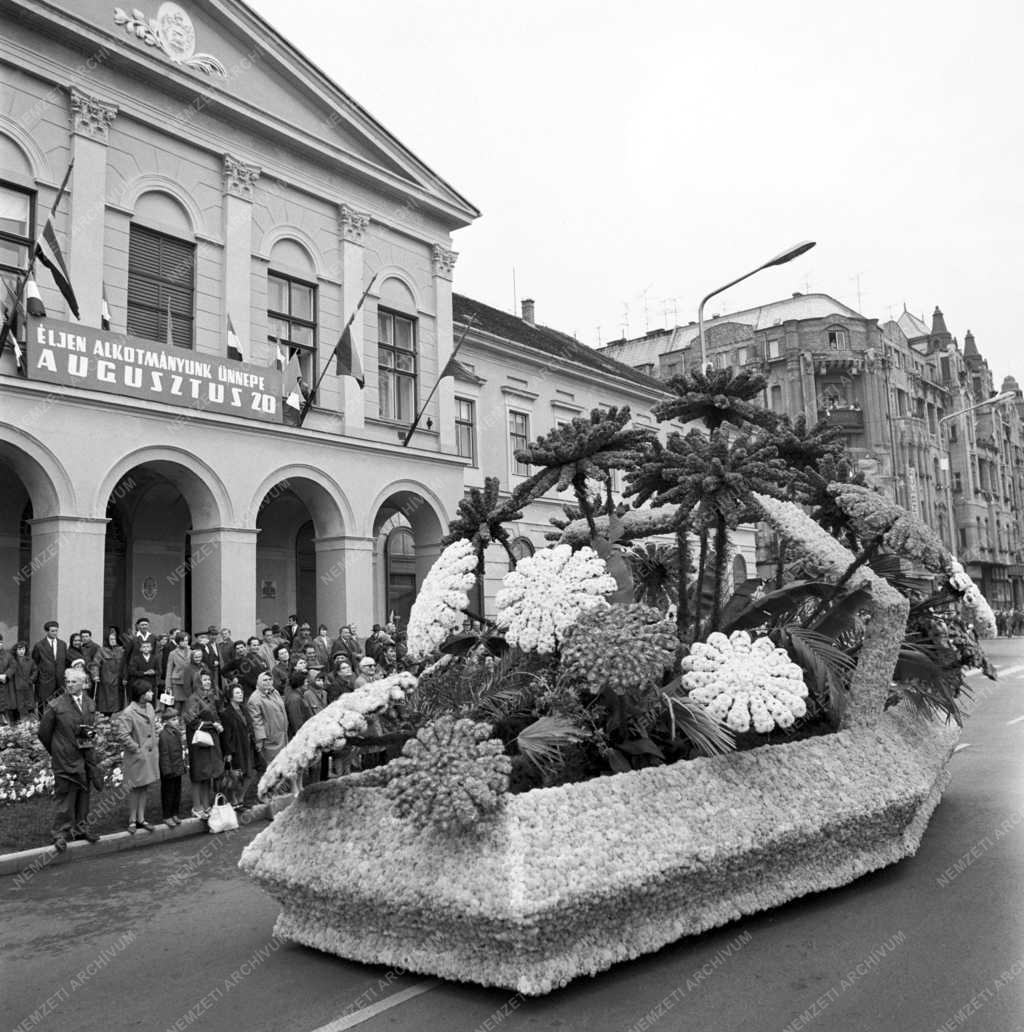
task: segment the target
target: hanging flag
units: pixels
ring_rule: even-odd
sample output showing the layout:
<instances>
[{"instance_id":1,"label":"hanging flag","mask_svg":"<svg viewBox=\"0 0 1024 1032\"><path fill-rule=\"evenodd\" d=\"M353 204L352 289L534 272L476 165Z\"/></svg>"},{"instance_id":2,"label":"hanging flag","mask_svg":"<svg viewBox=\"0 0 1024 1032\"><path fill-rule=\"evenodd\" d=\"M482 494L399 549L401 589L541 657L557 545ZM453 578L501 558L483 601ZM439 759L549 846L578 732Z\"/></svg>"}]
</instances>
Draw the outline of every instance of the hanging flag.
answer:
<instances>
[{"instance_id":1,"label":"hanging flag","mask_svg":"<svg viewBox=\"0 0 1024 1032\"><path fill-rule=\"evenodd\" d=\"M167 303L167 330L166 341L167 345L173 347L174 345L173 324L170 299L168 296Z\"/></svg>"},{"instance_id":2,"label":"hanging flag","mask_svg":"<svg viewBox=\"0 0 1024 1032\"><path fill-rule=\"evenodd\" d=\"M101 312L101 328L105 331L109 331L111 324L110 311L105 291L105 283L102 287Z\"/></svg>"},{"instance_id":3,"label":"hanging flag","mask_svg":"<svg viewBox=\"0 0 1024 1032\"><path fill-rule=\"evenodd\" d=\"M346 326L335 348L336 366L336 376L343 376L348 375L355 379L360 389L364 389L365 379L360 358L357 349L354 348L349 325Z\"/></svg>"},{"instance_id":4,"label":"hanging flag","mask_svg":"<svg viewBox=\"0 0 1024 1032\"><path fill-rule=\"evenodd\" d=\"M297 411L301 410L302 406L301 398L298 390L293 388L286 398L284 403L289 407L294 409Z\"/></svg>"},{"instance_id":5,"label":"hanging flag","mask_svg":"<svg viewBox=\"0 0 1024 1032\"><path fill-rule=\"evenodd\" d=\"M0 355L5 347L9 346L15 357L18 372L22 374L26 373L24 354L21 344L18 338L21 331L22 314L17 307L9 308L5 305L3 310L4 316L5 338L0 344ZM9 293L13 295L13 291L4 281Z\"/></svg>"},{"instance_id":6,"label":"hanging flag","mask_svg":"<svg viewBox=\"0 0 1024 1032\"><path fill-rule=\"evenodd\" d=\"M443 379L448 376L456 376L471 377L472 375L457 359L454 352L449 357L440 375L439 379Z\"/></svg>"},{"instance_id":7,"label":"hanging flag","mask_svg":"<svg viewBox=\"0 0 1024 1032\"><path fill-rule=\"evenodd\" d=\"M65 299L75 318L80 319L78 304L70 281L70 277L55 233L51 216L47 220L36 248L36 256L50 271L56 285Z\"/></svg>"},{"instance_id":8,"label":"hanging flag","mask_svg":"<svg viewBox=\"0 0 1024 1032\"><path fill-rule=\"evenodd\" d=\"M277 342L274 363L278 371L284 372L287 365L287 360L284 349L280 343Z\"/></svg>"},{"instance_id":9,"label":"hanging flag","mask_svg":"<svg viewBox=\"0 0 1024 1032\"><path fill-rule=\"evenodd\" d=\"M24 291L27 311L30 316L41 318L45 318L47 313L34 278L30 274L26 281Z\"/></svg>"},{"instance_id":10,"label":"hanging flag","mask_svg":"<svg viewBox=\"0 0 1024 1032\"><path fill-rule=\"evenodd\" d=\"M234 328L231 318L230 313L228 313L227 320L227 332L228 336L227 353L229 358L239 361L245 361L241 342Z\"/></svg>"}]
</instances>

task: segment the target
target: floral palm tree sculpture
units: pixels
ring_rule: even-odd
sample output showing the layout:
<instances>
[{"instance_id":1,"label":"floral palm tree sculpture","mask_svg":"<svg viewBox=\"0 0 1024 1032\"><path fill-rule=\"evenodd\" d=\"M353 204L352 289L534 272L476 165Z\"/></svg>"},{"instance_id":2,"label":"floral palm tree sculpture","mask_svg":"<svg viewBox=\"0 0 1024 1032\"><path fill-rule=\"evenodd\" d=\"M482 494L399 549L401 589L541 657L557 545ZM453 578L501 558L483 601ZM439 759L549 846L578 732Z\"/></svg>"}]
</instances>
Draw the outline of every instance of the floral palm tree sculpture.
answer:
<instances>
[{"instance_id":1,"label":"floral palm tree sculpture","mask_svg":"<svg viewBox=\"0 0 1024 1032\"><path fill-rule=\"evenodd\" d=\"M773 430L779 417L752 402L765 388L767 381L763 375L747 370L734 373L730 368L703 373L699 371L687 372L668 380L668 388L675 396L655 405L653 412L659 421L675 420L681 422L700 420L712 431L727 421L739 428L752 424Z\"/></svg>"}]
</instances>

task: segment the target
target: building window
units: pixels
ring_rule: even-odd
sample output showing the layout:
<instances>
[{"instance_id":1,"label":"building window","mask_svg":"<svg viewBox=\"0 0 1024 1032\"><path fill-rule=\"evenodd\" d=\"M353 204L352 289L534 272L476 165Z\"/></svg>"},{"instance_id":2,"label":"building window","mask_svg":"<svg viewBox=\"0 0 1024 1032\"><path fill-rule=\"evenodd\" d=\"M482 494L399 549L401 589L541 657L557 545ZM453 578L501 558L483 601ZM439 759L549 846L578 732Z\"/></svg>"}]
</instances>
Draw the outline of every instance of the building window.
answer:
<instances>
[{"instance_id":1,"label":"building window","mask_svg":"<svg viewBox=\"0 0 1024 1032\"><path fill-rule=\"evenodd\" d=\"M770 389L770 410L774 412L781 412L783 408L782 397L782 389L781 385L773 385Z\"/></svg>"},{"instance_id":2,"label":"building window","mask_svg":"<svg viewBox=\"0 0 1024 1032\"><path fill-rule=\"evenodd\" d=\"M297 360L300 374L311 385L316 382L317 374L316 353L317 287L281 273L268 272L268 339L272 346L288 357L288 361ZM285 382L286 393L293 386Z\"/></svg>"},{"instance_id":3,"label":"building window","mask_svg":"<svg viewBox=\"0 0 1024 1032\"><path fill-rule=\"evenodd\" d=\"M127 304L127 333L154 341L167 342L173 335L173 345L191 349L194 345L195 247L193 243L135 224L130 226Z\"/></svg>"},{"instance_id":4,"label":"building window","mask_svg":"<svg viewBox=\"0 0 1024 1032\"><path fill-rule=\"evenodd\" d=\"M958 427L954 422L950 422L949 429L949 437L950 443L958 443Z\"/></svg>"},{"instance_id":5,"label":"building window","mask_svg":"<svg viewBox=\"0 0 1024 1032\"><path fill-rule=\"evenodd\" d=\"M0 278L14 290L19 273L27 268L28 258L34 237L34 193L0 181ZM3 298L4 307L8 307L9 295L5 294Z\"/></svg>"},{"instance_id":6,"label":"building window","mask_svg":"<svg viewBox=\"0 0 1024 1032\"><path fill-rule=\"evenodd\" d=\"M849 340L847 330L840 328L832 328L827 331L827 339L829 348L835 350L840 350L847 349L849 345Z\"/></svg>"},{"instance_id":7,"label":"building window","mask_svg":"<svg viewBox=\"0 0 1024 1032\"><path fill-rule=\"evenodd\" d=\"M415 320L386 310L378 310L378 321L379 414L381 418L410 423L415 418L417 395L417 365Z\"/></svg>"},{"instance_id":8,"label":"building window","mask_svg":"<svg viewBox=\"0 0 1024 1032\"><path fill-rule=\"evenodd\" d=\"M747 364L748 360L748 347L740 347L736 353L736 365L741 368Z\"/></svg>"},{"instance_id":9,"label":"building window","mask_svg":"<svg viewBox=\"0 0 1024 1032\"><path fill-rule=\"evenodd\" d=\"M517 475L526 476L530 475L530 467L528 463L521 462L514 456L517 450L529 447L529 414L516 411L509 411L509 429L510 449L512 457L512 472Z\"/></svg>"},{"instance_id":10,"label":"building window","mask_svg":"<svg viewBox=\"0 0 1024 1032\"><path fill-rule=\"evenodd\" d=\"M471 400L455 397L456 416L455 421L457 455L469 459L472 466L477 466L476 447L475 402Z\"/></svg>"},{"instance_id":11,"label":"building window","mask_svg":"<svg viewBox=\"0 0 1024 1032\"><path fill-rule=\"evenodd\" d=\"M779 359L781 352L779 339L767 339L765 345L765 353L766 359L770 360Z\"/></svg>"},{"instance_id":12,"label":"building window","mask_svg":"<svg viewBox=\"0 0 1024 1032\"><path fill-rule=\"evenodd\" d=\"M510 548L514 561L510 558L509 565L509 571L514 570L516 563L520 560L532 556L535 551L534 547L528 539L523 537L518 537L511 543Z\"/></svg>"}]
</instances>

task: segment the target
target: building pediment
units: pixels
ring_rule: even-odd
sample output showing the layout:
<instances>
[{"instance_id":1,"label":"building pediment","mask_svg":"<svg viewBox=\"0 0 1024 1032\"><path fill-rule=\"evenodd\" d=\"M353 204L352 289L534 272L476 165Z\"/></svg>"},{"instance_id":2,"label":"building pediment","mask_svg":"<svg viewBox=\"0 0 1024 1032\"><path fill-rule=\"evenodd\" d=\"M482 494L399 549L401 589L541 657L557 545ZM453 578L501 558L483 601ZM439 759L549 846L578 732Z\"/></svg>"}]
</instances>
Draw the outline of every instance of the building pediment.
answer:
<instances>
[{"instance_id":1,"label":"building pediment","mask_svg":"<svg viewBox=\"0 0 1024 1032\"><path fill-rule=\"evenodd\" d=\"M177 4L159 0L138 0L120 7L105 0L80 0L61 9L32 0L14 0L16 12L52 37L61 39L87 55L102 52L110 55L87 68L97 86L122 71L160 85L167 97L168 130L177 122L198 126L201 114L219 114L252 130L254 149L267 144L277 153L290 148L347 166L354 173L412 195L454 216L455 223L466 224L479 214L475 207L414 155L338 85L247 6L237 0L191 0ZM350 46L366 46L366 40L339 40L338 57ZM192 91L194 103L177 103Z\"/></svg>"}]
</instances>

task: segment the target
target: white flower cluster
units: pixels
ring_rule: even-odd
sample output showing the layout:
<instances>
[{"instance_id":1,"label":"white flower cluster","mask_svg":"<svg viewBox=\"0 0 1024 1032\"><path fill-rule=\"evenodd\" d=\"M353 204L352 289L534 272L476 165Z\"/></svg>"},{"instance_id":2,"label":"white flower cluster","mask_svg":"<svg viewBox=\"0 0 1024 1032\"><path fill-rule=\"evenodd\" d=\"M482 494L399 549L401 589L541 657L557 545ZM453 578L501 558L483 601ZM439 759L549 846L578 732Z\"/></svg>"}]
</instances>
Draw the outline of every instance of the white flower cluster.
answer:
<instances>
[{"instance_id":1,"label":"white flower cluster","mask_svg":"<svg viewBox=\"0 0 1024 1032\"><path fill-rule=\"evenodd\" d=\"M735 631L728 637L719 632L711 633L706 643L696 642L682 662L682 683L692 699L704 706L710 715L725 722L735 732L747 732L752 724L757 733L768 733L776 726L787 728L806 713L805 699L807 690L800 667L792 661L785 650L775 647L769 638L763 636L753 641L746 631Z\"/></svg>"},{"instance_id":2,"label":"white flower cluster","mask_svg":"<svg viewBox=\"0 0 1024 1032\"><path fill-rule=\"evenodd\" d=\"M958 561L953 558L950 569L949 583L953 590L960 594L964 603L973 610L975 633L982 638L991 638L996 636L997 630L994 614L989 604L975 583Z\"/></svg>"},{"instance_id":3,"label":"white flower cluster","mask_svg":"<svg viewBox=\"0 0 1024 1032\"><path fill-rule=\"evenodd\" d=\"M407 629L407 648L409 657L416 662L436 651L454 629L461 625L464 611L469 605L468 593L475 585L478 559L470 540L460 539L447 546L432 566L419 590L411 611Z\"/></svg>"},{"instance_id":4,"label":"white flower cluster","mask_svg":"<svg viewBox=\"0 0 1024 1032\"><path fill-rule=\"evenodd\" d=\"M497 625L505 630L505 637L509 644L527 652L552 653L561 642L564 634L582 612L607 605L604 595L617 589L615 578L608 574L606 564L593 549L584 546L574 553L569 545L560 544L519 560L515 569L504 577L504 586L496 595Z\"/></svg>"},{"instance_id":5,"label":"white flower cluster","mask_svg":"<svg viewBox=\"0 0 1024 1032\"><path fill-rule=\"evenodd\" d=\"M402 701L417 684L417 678L409 672L400 672L378 681L374 681L343 695L306 721L282 750L271 762L259 782L258 791L261 798L267 797L281 781L295 778L314 763L322 751L343 747L349 737L357 737L367 732L369 720L388 709L395 702Z\"/></svg>"},{"instance_id":6,"label":"white flower cluster","mask_svg":"<svg viewBox=\"0 0 1024 1032\"><path fill-rule=\"evenodd\" d=\"M507 796L492 822L478 834L425 837L408 821L395 818L378 769L312 786L245 848L239 865L282 905L274 934L348 959L537 995L689 937L814 892L837 887L915 853L948 778L948 760L961 731L954 725L925 725L897 706L870 727Z\"/></svg>"}]
</instances>

